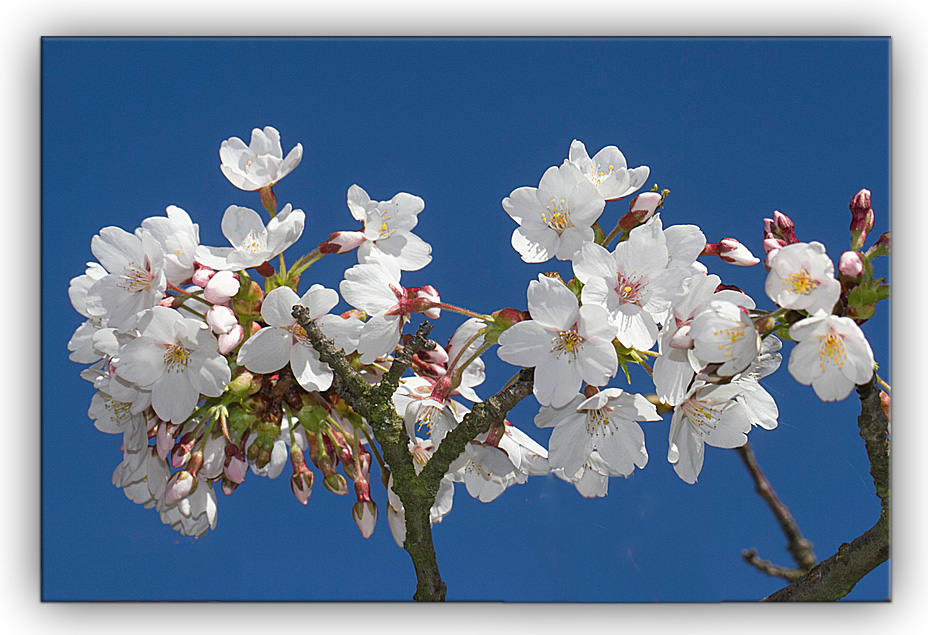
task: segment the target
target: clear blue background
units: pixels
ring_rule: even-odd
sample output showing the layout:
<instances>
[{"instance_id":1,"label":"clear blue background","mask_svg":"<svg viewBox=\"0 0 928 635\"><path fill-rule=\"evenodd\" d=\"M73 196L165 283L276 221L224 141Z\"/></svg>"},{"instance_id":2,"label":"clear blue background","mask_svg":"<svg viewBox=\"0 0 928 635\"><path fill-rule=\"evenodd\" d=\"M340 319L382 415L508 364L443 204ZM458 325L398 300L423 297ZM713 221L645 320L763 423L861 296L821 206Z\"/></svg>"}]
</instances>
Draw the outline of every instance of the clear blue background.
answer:
<instances>
[{"instance_id":1,"label":"clear blue background","mask_svg":"<svg viewBox=\"0 0 928 635\"><path fill-rule=\"evenodd\" d=\"M274 482L251 475L232 496L219 495L219 526L200 539L181 537L110 484L122 439L97 432L85 413L93 390L67 358L66 342L83 319L67 305L67 283L91 261L90 238L105 225L133 229L174 203L199 222L202 244L224 245L218 222L230 203L261 209L256 195L235 189L219 172L218 145L231 135L249 140L251 128L272 125L280 131L285 152L299 141L305 146L302 164L275 188L280 205L289 202L308 214L303 238L287 253L290 262L336 230L357 228L345 205L346 188L357 182L379 201L405 190L426 200L416 232L433 246L433 264L402 279L407 286L434 284L446 301L486 313L508 305L524 309L526 285L542 271L570 272L567 262L526 265L508 243L514 226L499 204L517 186L535 186L546 168L564 161L572 138L584 141L590 153L617 144L633 166L650 165L649 183L672 190L662 214L664 225L697 223L710 241L735 236L761 256L762 219L777 209L794 219L799 240L821 240L834 261L848 245L848 201L861 187L871 189L877 218L871 241L889 228L889 40L821 40L568 40L93 40L45 39L42 44L43 318L42 538L44 600L409 600L416 585L408 555L394 544L383 516L371 540L362 539L349 514L353 497L339 498L317 486L306 508L295 502L285 473ZM611 479L609 497L589 501L554 476L536 477L485 505L457 487L453 510L432 532L449 600L564 601L752 601L784 586L743 563L740 550L757 547L761 557L791 566L783 536L735 452L710 448L697 485L683 483L666 461L668 418L644 425L651 462L627 479ZM857 399L826 405L790 378L784 366L764 383L781 408L777 430L754 429L749 438L767 475L822 559L873 525L880 511L856 423ZM762 267L738 268L708 259L707 267L769 308ZM884 378L890 381L888 304L864 327ZM315 281L335 289L353 255L327 257L302 277L301 292ZM884 600L890 595L888 563L861 580L848 600ZM549 433L531 424L538 404L530 397L511 412L510 420L544 444ZM500 388L515 370L488 353L484 398ZM437 324L432 336L444 342L461 320L448 313ZM627 208L624 201L608 203L600 224L609 229ZM638 372L631 389L647 393L653 386ZM379 484L373 496L383 512L386 497Z\"/></svg>"}]
</instances>

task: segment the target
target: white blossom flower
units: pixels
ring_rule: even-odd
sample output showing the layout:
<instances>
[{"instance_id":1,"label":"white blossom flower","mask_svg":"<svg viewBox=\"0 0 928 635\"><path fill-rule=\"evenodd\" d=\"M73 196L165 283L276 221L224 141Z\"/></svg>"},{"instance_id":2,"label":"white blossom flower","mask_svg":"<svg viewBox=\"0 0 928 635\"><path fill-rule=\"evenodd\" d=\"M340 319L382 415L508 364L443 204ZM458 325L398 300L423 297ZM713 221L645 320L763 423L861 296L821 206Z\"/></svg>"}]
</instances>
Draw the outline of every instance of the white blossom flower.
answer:
<instances>
[{"instance_id":1,"label":"white blossom flower","mask_svg":"<svg viewBox=\"0 0 928 635\"><path fill-rule=\"evenodd\" d=\"M583 174L597 189L602 198L609 201L618 199L634 192L641 188L647 180L650 170L648 166L628 169L625 157L616 146L606 146L590 158L584 144L578 140L573 140L570 146L568 161L575 165Z\"/></svg>"},{"instance_id":2,"label":"white blossom flower","mask_svg":"<svg viewBox=\"0 0 928 635\"><path fill-rule=\"evenodd\" d=\"M149 232L156 241L161 245L164 256L164 269L168 282L177 285L183 284L193 276L195 270L194 263L196 249L199 244L199 229L197 224L193 223L186 211L176 206L172 205L166 208L166 217L151 217L142 221L141 227Z\"/></svg>"},{"instance_id":3,"label":"white blossom flower","mask_svg":"<svg viewBox=\"0 0 928 635\"><path fill-rule=\"evenodd\" d=\"M746 369L760 352L761 339L744 307L722 300L711 300L706 307L693 318L688 334L693 342L693 354L704 365L710 363L722 364L715 372L721 377L730 377Z\"/></svg>"},{"instance_id":4,"label":"white blossom flower","mask_svg":"<svg viewBox=\"0 0 928 635\"><path fill-rule=\"evenodd\" d=\"M865 336L853 319L826 314L822 312L793 324L789 330L790 335L797 343L790 356L788 367L789 372L800 384L812 386L817 396L824 401L835 401L847 398L855 384L866 384L872 377L874 362L872 350ZM784 251L788 246L779 251Z\"/></svg>"},{"instance_id":5,"label":"white blossom flower","mask_svg":"<svg viewBox=\"0 0 928 635\"><path fill-rule=\"evenodd\" d=\"M229 206L224 213L221 225L222 232L233 247L222 248L199 245L196 251L196 262L215 270L232 270L237 271L259 266L280 254L296 242L302 233L306 215L300 210L293 210L288 203L276 216L269 221L266 227L260 215L252 209L233 205Z\"/></svg>"},{"instance_id":6,"label":"white blossom flower","mask_svg":"<svg viewBox=\"0 0 928 635\"><path fill-rule=\"evenodd\" d=\"M693 354L693 341L689 334L689 329L693 319L713 300L726 301L734 305L750 309L755 307L754 301L744 293L727 289L717 290L722 280L716 275L711 275L700 272L694 272L685 282L686 294L673 304L671 315L661 329L659 340L659 355L654 361L653 378L656 392L660 400L671 405L677 405L683 401L694 375L706 365Z\"/></svg>"},{"instance_id":7,"label":"white blossom flower","mask_svg":"<svg viewBox=\"0 0 928 635\"><path fill-rule=\"evenodd\" d=\"M478 333L486 327L486 322L477 318L469 318L456 329L450 340L446 350L451 364L457 360L457 366L471 357L484 343L484 337ZM476 357L461 373L461 383L451 392L475 403L482 401L473 388L483 383L485 377L485 363L480 357ZM454 368L448 370L453 373Z\"/></svg>"},{"instance_id":8,"label":"white blossom flower","mask_svg":"<svg viewBox=\"0 0 928 635\"><path fill-rule=\"evenodd\" d=\"M234 137L222 142L220 149L221 170L231 183L242 190L253 191L273 185L297 167L302 157L302 145L298 143L284 158L278 130L266 126L263 130L257 128L253 129L250 144L246 146L241 139Z\"/></svg>"},{"instance_id":9,"label":"white blossom flower","mask_svg":"<svg viewBox=\"0 0 928 635\"><path fill-rule=\"evenodd\" d=\"M402 326L407 314L403 310L402 304L406 297L406 292L400 283L400 269L393 259L376 259L366 263L355 265L347 270L339 287L342 297L352 306L365 312L372 317L364 323L361 331L357 351L361 353L361 362L367 364L384 355L392 353L399 341Z\"/></svg>"},{"instance_id":10,"label":"white blossom flower","mask_svg":"<svg viewBox=\"0 0 928 635\"><path fill-rule=\"evenodd\" d=\"M770 413L766 408L774 402L760 397L751 402L751 407L746 408L739 397L750 391L762 390L754 380L745 380L722 384L708 384L698 380L692 387L683 402L675 407L670 427L668 459L681 479L690 484L695 483L703 465L705 444L721 448L734 448L742 446L747 442L747 434L753 425L769 428L775 426L776 412ZM774 423L770 425L771 415Z\"/></svg>"},{"instance_id":11,"label":"white blossom flower","mask_svg":"<svg viewBox=\"0 0 928 635\"><path fill-rule=\"evenodd\" d=\"M449 471L456 482L463 482L469 494L484 503L493 501L515 481L515 467L506 452L497 447L479 443L471 442L466 445L465 450L449 467Z\"/></svg>"},{"instance_id":12,"label":"white blossom flower","mask_svg":"<svg viewBox=\"0 0 928 635\"><path fill-rule=\"evenodd\" d=\"M348 189L348 206L354 218L364 223L364 241L358 247L358 262L363 264L374 258L393 258L402 271L417 271L427 265L431 260L431 247L419 237L411 232L417 223L417 216L424 208L424 201L419 197L406 193L398 193L390 201L372 201L366 191L355 184Z\"/></svg>"},{"instance_id":13,"label":"white blossom flower","mask_svg":"<svg viewBox=\"0 0 928 635\"><path fill-rule=\"evenodd\" d=\"M563 408L542 407L534 421L538 427L553 427L549 445L549 463L552 469L562 469L564 474L575 475L581 469L595 449L616 475L624 476L631 473L635 467L644 468L648 459L643 431L635 421L656 421L661 419L653 405L641 395L625 393L620 388L607 388L587 398L579 393Z\"/></svg>"},{"instance_id":14,"label":"white blossom flower","mask_svg":"<svg viewBox=\"0 0 928 635\"><path fill-rule=\"evenodd\" d=\"M86 293L86 311L90 317L105 318L107 326L123 332L131 330L136 326L137 314L156 305L162 299L167 283L163 267L163 255L161 247L148 231L140 230L135 234L131 234L117 227L105 227L91 240L91 250L107 273L92 284Z\"/></svg>"},{"instance_id":15,"label":"white blossom flower","mask_svg":"<svg viewBox=\"0 0 928 635\"><path fill-rule=\"evenodd\" d=\"M70 352L69 359L74 362L86 364L93 363L101 359L103 355L93 346L93 337L95 332L106 325L106 319L92 316L87 310L87 293L94 283L107 275L106 270L96 262L87 263L86 273L70 280L68 294L73 307L83 316L87 318L74 333L68 343L67 347Z\"/></svg>"},{"instance_id":16,"label":"white blossom flower","mask_svg":"<svg viewBox=\"0 0 928 635\"><path fill-rule=\"evenodd\" d=\"M528 306L532 319L516 323L500 335L498 355L504 362L525 367L535 367L533 392L540 404L561 407L565 405L579 392L582 382L597 386L603 385L618 371L618 359L612 343L614 329L609 324L606 309L597 305L579 306L576 296L560 280L540 275L538 279L529 284L527 295Z\"/></svg>"},{"instance_id":17,"label":"white blossom flower","mask_svg":"<svg viewBox=\"0 0 928 635\"><path fill-rule=\"evenodd\" d=\"M826 254L824 246L819 242L789 244L770 255L768 262L770 269L765 285L766 294L780 307L797 310L804 310L812 314L820 310L831 313L840 295L841 286L834 276L834 265Z\"/></svg>"},{"instance_id":18,"label":"white blossom flower","mask_svg":"<svg viewBox=\"0 0 928 635\"><path fill-rule=\"evenodd\" d=\"M515 468L514 481L520 484L526 482L529 476L548 474L551 470L548 460L548 451L528 435L505 419L503 434L498 443L498 447L505 452Z\"/></svg>"},{"instance_id":19,"label":"white blossom flower","mask_svg":"<svg viewBox=\"0 0 928 635\"><path fill-rule=\"evenodd\" d=\"M176 310L157 306L143 314L138 324L139 336L123 345L114 363L117 374L125 380L145 389L151 390L152 406L161 419L176 423L184 422L194 410L201 394L210 397L219 397L231 379L231 372L225 358L218 353L218 342L206 324L197 320L183 317Z\"/></svg>"},{"instance_id":20,"label":"white blossom flower","mask_svg":"<svg viewBox=\"0 0 928 635\"><path fill-rule=\"evenodd\" d=\"M584 306L599 305L607 310L610 324L616 332L616 336L624 346L641 350L649 350L656 341L658 333L656 317L666 314L675 299L683 293L685 280L692 272L686 267L668 267L669 256L659 214L645 224L632 230L628 240L618 244L612 253L593 242L584 245L573 263L574 275L584 284L581 295Z\"/></svg>"},{"instance_id":21,"label":"white blossom flower","mask_svg":"<svg viewBox=\"0 0 928 635\"><path fill-rule=\"evenodd\" d=\"M584 243L593 241L594 233L591 227L603 212L605 202L597 190L573 163L565 162L561 167L552 166L544 173L537 188L531 187L518 188L502 201L503 208L520 226L513 232L511 243L525 262L534 263L544 262L555 257L561 260L570 260Z\"/></svg>"},{"instance_id":22,"label":"white blossom flower","mask_svg":"<svg viewBox=\"0 0 928 635\"><path fill-rule=\"evenodd\" d=\"M269 325L260 330L246 341L239 350L238 363L254 373L269 373L279 370L289 363L297 382L308 391L323 391L329 389L334 375L329 366L320 360L318 353L309 340L303 328L292 315L292 309L296 304L309 308L311 319L317 320L324 334L335 339L336 346L350 352L356 348L361 325L359 320L352 318L347 322L355 328L339 328L345 321L338 316L326 314L338 303L338 294L334 291L316 283L300 298L289 286L278 287L265 296L261 309L262 320Z\"/></svg>"}]
</instances>

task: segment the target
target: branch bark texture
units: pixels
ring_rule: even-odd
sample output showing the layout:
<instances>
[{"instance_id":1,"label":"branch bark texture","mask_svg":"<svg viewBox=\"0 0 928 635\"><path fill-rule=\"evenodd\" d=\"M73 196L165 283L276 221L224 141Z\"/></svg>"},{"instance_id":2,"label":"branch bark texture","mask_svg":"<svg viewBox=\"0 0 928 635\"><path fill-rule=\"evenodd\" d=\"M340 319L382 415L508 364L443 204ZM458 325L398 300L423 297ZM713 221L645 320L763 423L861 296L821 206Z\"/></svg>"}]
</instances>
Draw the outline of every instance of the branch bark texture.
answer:
<instances>
[{"instance_id":1,"label":"branch bark texture","mask_svg":"<svg viewBox=\"0 0 928 635\"><path fill-rule=\"evenodd\" d=\"M403 420L395 411L392 398L402 376L409 368L412 357L419 351L434 348L435 343L428 340L432 325L425 321L410 340L395 356L390 368L379 383L372 386L351 366L341 349L325 336L309 315L308 309L296 304L292 313L323 361L333 370L337 379L333 384L339 394L370 426L393 477L393 490L403 503L406 527L405 549L411 557L417 578L417 589L413 599L420 601L444 601L447 587L441 578L431 534L430 510L435 501L440 482L451 463L477 435L502 422L509 410L533 390L533 374L531 369L523 370L518 380L481 404L477 404L458 426L446 435L420 474L416 475Z\"/></svg>"},{"instance_id":2,"label":"branch bark texture","mask_svg":"<svg viewBox=\"0 0 928 635\"><path fill-rule=\"evenodd\" d=\"M870 471L877 495L881 501L881 514L875 525L853 541L841 545L837 553L817 565L805 575L789 585L767 597L762 601L834 601L845 597L864 576L890 557L890 446L888 434L888 422L882 411L877 381L875 377L868 383L857 387L862 412L858 418L859 433L864 441L871 467Z\"/></svg>"}]
</instances>

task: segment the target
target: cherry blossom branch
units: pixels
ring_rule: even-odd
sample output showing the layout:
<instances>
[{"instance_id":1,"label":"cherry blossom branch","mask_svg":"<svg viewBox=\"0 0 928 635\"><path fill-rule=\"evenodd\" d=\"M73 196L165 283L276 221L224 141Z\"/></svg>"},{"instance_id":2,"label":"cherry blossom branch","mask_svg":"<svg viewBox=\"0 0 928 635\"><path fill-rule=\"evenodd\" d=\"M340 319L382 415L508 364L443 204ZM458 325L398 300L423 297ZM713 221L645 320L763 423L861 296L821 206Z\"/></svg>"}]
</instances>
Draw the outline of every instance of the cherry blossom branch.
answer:
<instances>
[{"instance_id":1,"label":"cherry blossom branch","mask_svg":"<svg viewBox=\"0 0 928 635\"><path fill-rule=\"evenodd\" d=\"M419 476L430 484L434 483L436 491L439 483L453 461L465 450L466 444L490 429L491 425L502 423L509 411L520 401L532 393L534 372L534 368L523 368L515 381L508 384L494 396L474 406L471 412L467 414L459 425L446 434Z\"/></svg>"},{"instance_id":2,"label":"cherry blossom branch","mask_svg":"<svg viewBox=\"0 0 928 635\"><path fill-rule=\"evenodd\" d=\"M754 481L757 494L766 502L787 538L787 549L799 567L798 569L787 569L759 559L755 550L747 550L741 553L746 561L766 573L791 580L795 580L815 565L817 560L812 548L812 543L804 537L786 505L782 503L758 464L750 442L737 449L740 456Z\"/></svg>"},{"instance_id":3,"label":"cherry blossom branch","mask_svg":"<svg viewBox=\"0 0 928 635\"><path fill-rule=\"evenodd\" d=\"M890 480L889 469L890 447L888 435L887 420L881 409L878 381L874 378L866 384L858 386L857 390L861 403L861 413L858 419L859 432L865 444L871 466L870 471L877 494L881 501L880 517L874 526L853 541L841 545L837 553L813 567L808 573L789 585L767 597L762 601L833 601L845 597L864 576L889 558L890 512Z\"/></svg>"},{"instance_id":4,"label":"cherry blossom branch","mask_svg":"<svg viewBox=\"0 0 928 635\"><path fill-rule=\"evenodd\" d=\"M352 368L341 349L325 336L310 316L309 309L296 304L292 310L293 316L303 328L311 344L317 351L321 360L330 366L338 379L333 385L342 398L369 423L393 477L393 490L401 500L405 511L406 538L403 546L412 559L417 578L417 589L413 599L420 601L444 601L446 586L441 578L432 540L429 511L437 495L438 485L430 488L416 475L402 419L395 412L392 397L401 376L409 366L412 356L430 343L427 338L432 326L427 322L423 323L410 341L395 357L390 369L378 385L370 386L359 373Z\"/></svg>"}]
</instances>

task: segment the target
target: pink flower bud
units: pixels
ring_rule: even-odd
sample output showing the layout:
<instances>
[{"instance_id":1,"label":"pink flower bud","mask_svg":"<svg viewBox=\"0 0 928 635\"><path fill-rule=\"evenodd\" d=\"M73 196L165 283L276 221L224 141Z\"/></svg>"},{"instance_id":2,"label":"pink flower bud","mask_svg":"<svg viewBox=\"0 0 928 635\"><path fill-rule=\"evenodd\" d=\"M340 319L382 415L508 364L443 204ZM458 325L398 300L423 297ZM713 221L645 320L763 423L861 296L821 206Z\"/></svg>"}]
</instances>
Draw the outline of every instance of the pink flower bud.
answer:
<instances>
[{"instance_id":1,"label":"pink flower bud","mask_svg":"<svg viewBox=\"0 0 928 635\"><path fill-rule=\"evenodd\" d=\"M339 254L346 253L360 246L366 239L363 232L357 231L340 231L330 234L328 240L320 243L318 248L321 253L328 254L334 253Z\"/></svg>"},{"instance_id":2,"label":"pink flower bud","mask_svg":"<svg viewBox=\"0 0 928 635\"><path fill-rule=\"evenodd\" d=\"M352 515L362 535L366 539L372 535L376 524L378 513L376 504L372 501L357 501L352 508Z\"/></svg>"},{"instance_id":3,"label":"pink flower bud","mask_svg":"<svg viewBox=\"0 0 928 635\"><path fill-rule=\"evenodd\" d=\"M191 283L201 288L205 288L210 279L217 272L207 267L200 267L194 274L191 280Z\"/></svg>"},{"instance_id":4,"label":"pink flower bud","mask_svg":"<svg viewBox=\"0 0 928 635\"><path fill-rule=\"evenodd\" d=\"M170 295L166 295L159 301L158 306L161 306L169 308L175 308L179 301L177 296Z\"/></svg>"},{"instance_id":5,"label":"pink flower bud","mask_svg":"<svg viewBox=\"0 0 928 635\"><path fill-rule=\"evenodd\" d=\"M227 478L223 478L221 482L221 486L222 490L225 495L231 495L238 486L239 484L231 481Z\"/></svg>"},{"instance_id":6,"label":"pink flower bud","mask_svg":"<svg viewBox=\"0 0 928 635\"><path fill-rule=\"evenodd\" d=\"M192 494L195 490L198 484L198 479L186 471L180 471L173 474L169 479L166 485L164 496L164 504L168 506L172 505Z\"/></svg>"},{"instance_id":7,"label":"pink flower bud","mask_svg":"<svg viewBox=\"0 0 928 635\"><path fill-rule=\"evenodd\" d=\"M690 325L680 327L669 340L668 345L672 348L684 350L692 349L694 346L694 340L689 335Z\"/></svg>"},{"instance_id":8,"label":"pink flower bud","mask_svg":"<svg viewBox=\"0 0 928 635\"><path fill-rule=\"evenodd\" d=\"M220 271L211 277L204 290L203 298L214 304L224 304L238 293L240 286L238 275L230 271Z\"/></svg>"},{"instance_id":9,"label":"pink flower bud","mask_svg":"<svg viewBox=\"0 0 928 635\"><path fill-rule=\"evenodd\" d=\"M859 253L855 251L846 251L841 254L839 261L838 268L840 273L850 278L857 278L863 273L864 267L863 261Z\"/></svg>"},{"instance_id":10,"label":"pink flower bud","mask_svg":"<svg viewBox=\"0 0 928 635\"><path fill-rule=\"evenodd\" d=\"M750 250L737 240L732 238L723 238L718 244L719 257L724 261L728 263L740 266L753 266L759 263L760 259L754 257Z\"/></svg>"},{"instance_id":11,"label":"pink flower bud","mask_svg":"<svg viewBox=\"0 0 928 635\"><path fill-rule=\"evenodd\" d=\"M217 305L211 307L206 314L206 321L212 330L214 334L219 335L229 333L238 323L235 313L228 307L223 305Z\"/></svg>"},{"instance_id":12,"label":"pink flower bud","mask_svg":"<svg viewBox=\"0 0 928 635\"><path fill-rule=\"evenodd\" d=\"M769 255L770 253L778 250L787 245L784 240L776 238L768 238L763 241L763 246L765 253Z\"/></svg>"},{"instance_id":13,"label":"pink flower bud","mask_svg":"<svg viewBox=\"0 0 928 635\"><path fill-rule=\"evenodd\" d=\"M341 496L348 494L348 489L347 482L341 474L335 473L331 473L324 478L323 484L328 491Z\"/></svg>"},{"instance_id":14,"label":"pink flower bud","mask_svg":"<svg viewBox=\"0 0 928 635\"><path fill-rule=\"evenodd\" d=\"M239 448L232 444L227 444L225 449L226 457L224 464L223 473L226 479L237 485L243 482L248 469L247 461Z\"/></svg>"},{"instance_id":15,"label":"pink flower bud","mask_svg":"<svg viewBox=\"0 0 928 635\"><path fill-rule=\"evenodd\" d=\"M440 303L441 301L438 291L431 285L426 285L421 287L410 289L415 292L415 299L424 299L432 303ZM440 315L440 309L435 307L423 311L423 314L430 319L439 319Z\"/></svg>"},{"instance_id":16,"label":"pink flower bud","mask_svg":"<svg viewBox=\"0 0 928 635\"><path fill-rule=\"evenodd\" d=\"M794 232L794 223L789 217L783 214L778 211L774 211L773 214L779 237L786 241L787 244L793 244L798 242Z\"/></svg>"},{"instance_id":17,"label":"pink flower bud","mask_svg":"<svg viewBox=\"0 0 928 635\"><path fill-rule=\"evenodd\" d=\"M173 435L179 427L179 426L163 421L158 426L156 437L156 450L160 459L165 460L170 453L174 445L175 441Z\"/></svg>"},{"instance_id":18,"label":"pink flower bud","mask_svg":"<svg viewBox=\"0 0 928 635\"><path fill-rule=\"evenodd\" d=\"M185 466L191 458L191 450L195 442L195 438L192 433L185 433L175 445L171 452L171 465L175 468L179 468Z\"/></svg>"},{"instance_id":19,"label":"pink flower bud","mask_svg":"<svg viewBox=\"0 0 928 635\"><path fill-rule=\"evenodd\" d=\"M244 329L240 324L236 324L230 332L223 334L218 337L218 349L220 354L225 355L229 353L242 343L244 336Z\"/></svg>"},{"instance_id":20,"label":"pink flower bud","mask_svg":"<svg viewBox=\"0 0 928 635\"><path fill-rule=\"evenodd\" d=\"M620 228L624 231L628 231L645 222L652 217L656 210L662 199L660 193L654 192L645 192L637 196L630 201L629 210L619 221Z\"/></svg>"}]
</instances>

